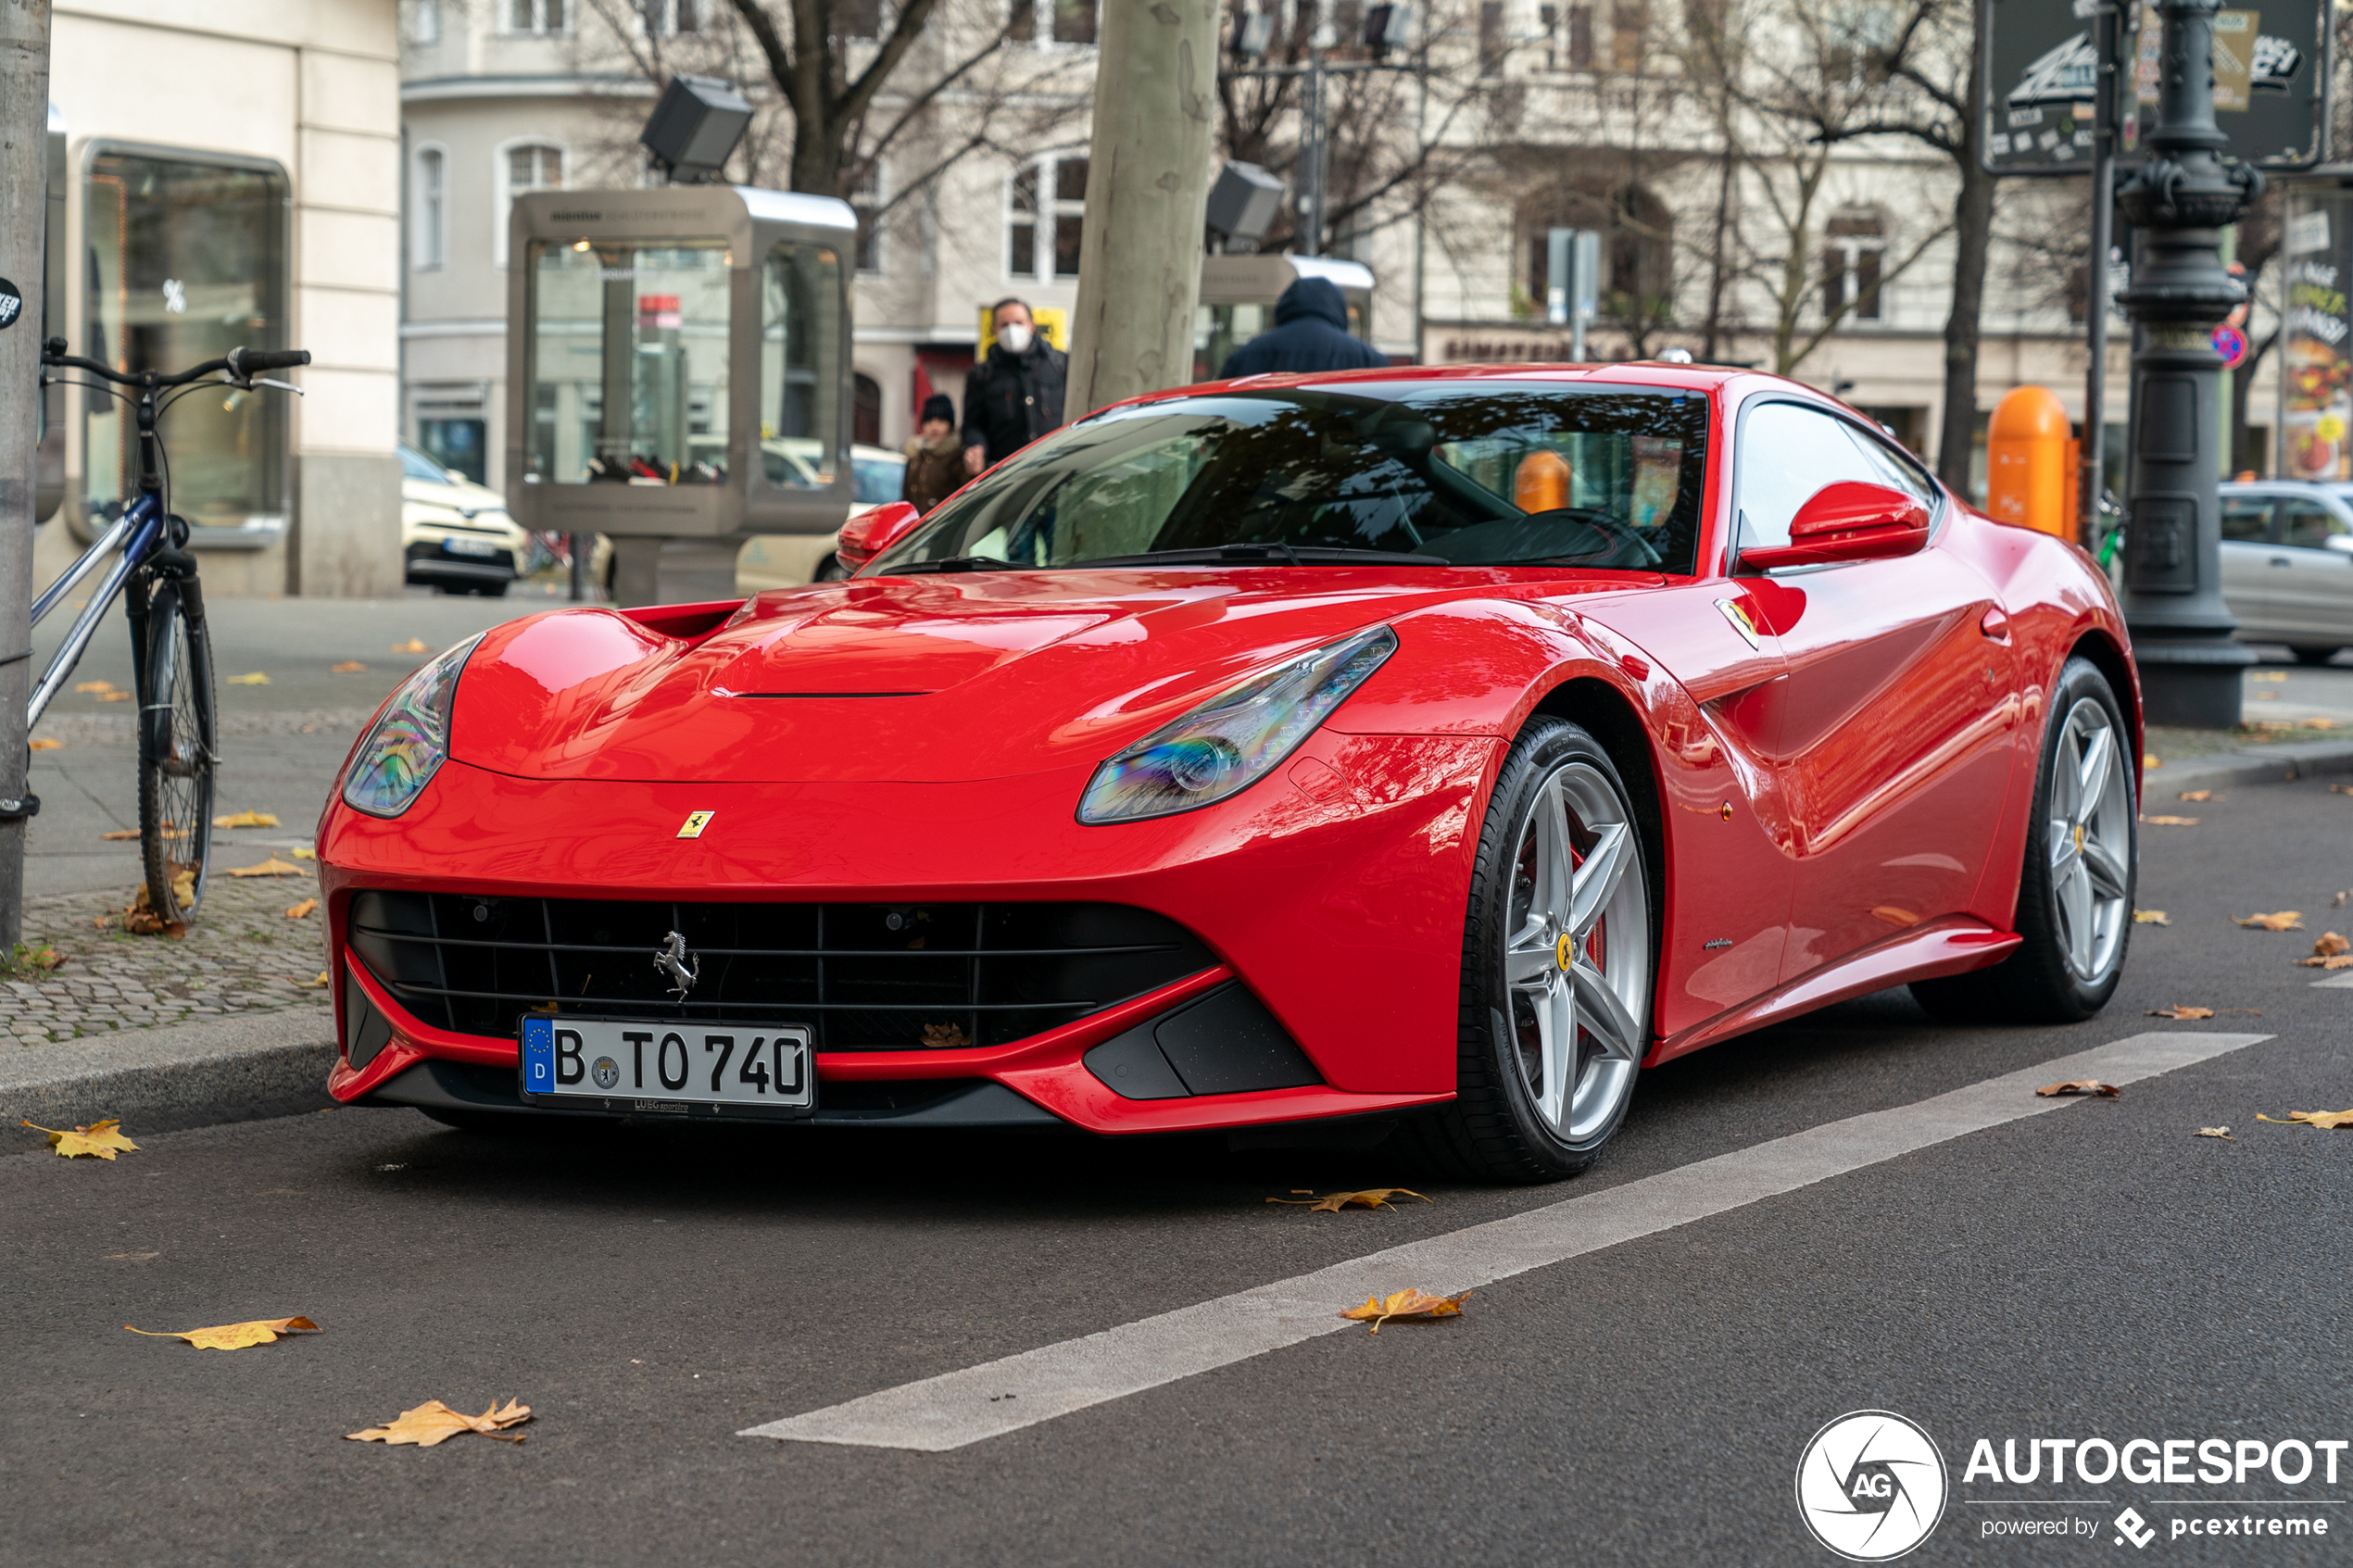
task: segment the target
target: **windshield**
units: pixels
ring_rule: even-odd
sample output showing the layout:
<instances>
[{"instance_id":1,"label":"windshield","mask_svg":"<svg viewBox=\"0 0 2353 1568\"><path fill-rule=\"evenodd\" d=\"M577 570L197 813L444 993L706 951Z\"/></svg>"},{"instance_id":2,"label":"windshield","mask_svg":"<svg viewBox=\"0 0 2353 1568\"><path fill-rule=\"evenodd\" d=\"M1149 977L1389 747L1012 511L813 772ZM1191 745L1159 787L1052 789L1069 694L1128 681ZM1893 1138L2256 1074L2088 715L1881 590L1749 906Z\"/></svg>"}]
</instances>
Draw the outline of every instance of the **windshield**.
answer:
<instances>
[{"instance_id":1,"label":"windshield","mask_svg":"<svg viewBox=\"0 0 2353 1568\"><path fill-rule=\"evenodd\" d=\"M969 557L1026 569L1076 566L1166 551L1210 551L1239 545L1367 550L1437 558L1451 565L1551 565L1690 572L1692 569L1709 414L1705 395L1686 390L1485 383L1350 383L1344 388L1272 387L1179 397L1096 416L1038 442L953 498L869 572Z\"/></svg>"},{"instance_id":2,"label":"windshield","mask_svg":"<svg viewBox=\"0 0 2353 1568\"><path fill-rule=\"evenodd\" d=\"M449 470L415 448L404 444L398 444L396 449L402 465L404 478L446 485L452 483Z\"/></svg>"}]
</instances>

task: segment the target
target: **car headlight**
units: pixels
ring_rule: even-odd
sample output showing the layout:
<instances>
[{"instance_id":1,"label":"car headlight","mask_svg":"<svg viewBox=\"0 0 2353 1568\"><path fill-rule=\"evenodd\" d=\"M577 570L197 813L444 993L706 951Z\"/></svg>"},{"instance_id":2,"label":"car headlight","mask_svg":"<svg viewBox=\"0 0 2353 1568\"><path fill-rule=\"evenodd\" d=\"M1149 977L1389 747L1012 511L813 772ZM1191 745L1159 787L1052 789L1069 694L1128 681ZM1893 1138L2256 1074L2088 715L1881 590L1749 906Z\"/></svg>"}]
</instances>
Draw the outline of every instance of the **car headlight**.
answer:
<instances>
[{"instance_id":1,"label":"car headlight","mask_svg":"<svg viewBox=\"0 0 2353 1568\"><path fill-rule=\"evenodd\" d=\"M455 690L461 667L482 638L479 633L448 649L415 672L396 692L362 737L347 766L340 797L352 809L380 818L398 817L412 804L447 758Z\"/></svg>"},{"instance_id":2,"label":"car headlight","mask_svg":"<svg viewBox=\"0 0 2353 1568\"><path fill-rule=\"evenodd\" d=\"M1399 646L1397 635L1386 625L1312 650L1223 693L1101 764L1086 788L1076 815L1082 823L1096 824L1139 820L1190 810L1227 798L1253 783L1287 757Z\"/></svg>"}]
</instances>

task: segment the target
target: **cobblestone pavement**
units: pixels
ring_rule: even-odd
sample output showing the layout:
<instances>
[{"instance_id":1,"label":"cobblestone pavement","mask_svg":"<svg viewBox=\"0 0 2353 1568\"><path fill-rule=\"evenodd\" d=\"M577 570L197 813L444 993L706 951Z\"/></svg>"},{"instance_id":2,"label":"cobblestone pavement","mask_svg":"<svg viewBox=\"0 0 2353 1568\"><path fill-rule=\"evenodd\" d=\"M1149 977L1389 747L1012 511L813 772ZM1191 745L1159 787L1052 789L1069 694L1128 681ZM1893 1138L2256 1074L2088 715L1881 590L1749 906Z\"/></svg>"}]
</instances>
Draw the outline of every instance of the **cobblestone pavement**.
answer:
<instances>
[{"instance_id":1,"label":"cobblestone pavement","mask_svg":"<svg viewBox=\"0 0 2353 1568\"><path fill-rule=\"evenodd\" d=\"M124 935L118 916L134 891L55 895L29 902L25 925L29 947L46 942L65 960L41 978L0 981L0 1037L24 1046L233 1014L302 1009L324 1012L331 1007L327 987L310 985L324 965L324 916L317 910L301 920L286 919L285 909L313 896L317 884L307 861L301 875L235 879L223 874L229 867L261 863L274 852L271 840L258 834L222 833L215 836L215 872L198 918L183 939Z\"/></svg>"}]
</instances>

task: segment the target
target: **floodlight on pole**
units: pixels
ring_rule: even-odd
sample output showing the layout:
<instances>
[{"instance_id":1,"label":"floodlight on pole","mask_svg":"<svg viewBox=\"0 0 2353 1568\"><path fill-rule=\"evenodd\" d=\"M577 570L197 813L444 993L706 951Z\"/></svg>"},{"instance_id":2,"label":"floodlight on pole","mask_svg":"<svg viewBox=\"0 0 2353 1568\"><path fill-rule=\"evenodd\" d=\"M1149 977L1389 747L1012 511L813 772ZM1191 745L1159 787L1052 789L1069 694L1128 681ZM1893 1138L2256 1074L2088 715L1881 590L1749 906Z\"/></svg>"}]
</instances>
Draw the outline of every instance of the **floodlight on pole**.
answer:
<instances>
[{"instance_id":1,"label":"floodlight on pole","mask_svg":"<svg viewBox=\"0 0 2353 1568\"><path fill-rule=\"evenodd\" d=\"M747 131L753 108L734 84L721 79L680 73L673 77L645 125L640 139L673 183L698 183L718 173Z\"/></svg>"}]
</instances>

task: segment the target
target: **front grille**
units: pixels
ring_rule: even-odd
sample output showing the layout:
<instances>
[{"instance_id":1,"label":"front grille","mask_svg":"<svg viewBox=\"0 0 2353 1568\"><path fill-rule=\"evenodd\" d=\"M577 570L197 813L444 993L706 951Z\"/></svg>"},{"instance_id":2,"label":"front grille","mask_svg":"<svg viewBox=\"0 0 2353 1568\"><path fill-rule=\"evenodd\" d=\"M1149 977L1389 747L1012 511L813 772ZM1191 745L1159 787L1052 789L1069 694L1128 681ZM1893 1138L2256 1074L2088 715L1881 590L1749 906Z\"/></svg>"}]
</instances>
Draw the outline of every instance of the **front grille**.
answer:
<instances>
[{"instance_id":1,"label":"front grille","mask_svg":"<svg viewBox=\"0 0 2353 1568\"><path fill-rule=\"evenodd\" d=\"M522 1012L550 1010L611 1017L812 1025L819 1050L892 1050L1001 1045L1058 1026L1214 965L1215 959L1181 925L1140 909L1097 903L882 904L761 904L578 900L362 890L352 899L351 947L406 1010L428 1024L460 1034L515 1038ZM654 959L674 931L698 965L698 979L683 1003Z\"/></svg>"}]
</instances>

